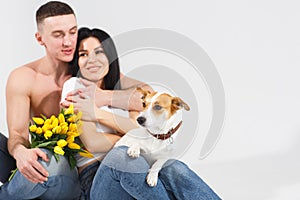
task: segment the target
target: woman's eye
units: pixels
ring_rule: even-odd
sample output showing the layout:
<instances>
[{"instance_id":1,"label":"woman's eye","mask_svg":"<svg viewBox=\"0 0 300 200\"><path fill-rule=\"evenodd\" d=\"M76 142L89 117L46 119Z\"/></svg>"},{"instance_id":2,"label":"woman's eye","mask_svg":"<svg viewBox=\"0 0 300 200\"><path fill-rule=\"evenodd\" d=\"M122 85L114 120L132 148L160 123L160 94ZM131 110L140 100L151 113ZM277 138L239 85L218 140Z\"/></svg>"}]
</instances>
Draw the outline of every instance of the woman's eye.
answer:
<instances>
[{"instance_id":1,"label":"woman's eye","mask_svg":"<svg viewBox=\"0 0 300 200\"><path fill-rule=\"evenodd\" d=\"M81 53L80 52L79 57L85 57L89 55L86 53Z\"/></svg>"},{"instance_id":2,"label":"woman's eye","mask_svg":"<svg viewBox=\"0 0 300 200\"><path fill-rule=\"evenodd\" d=\"M163 108L159 105L156 105L152 108L155 110L161 110Z\"/></svg>"},{"instance_id":3,"label":"woman's eye","mask_svg":"<svg viewBox=\"0 0 300 200\"><path fill-rule=\"evenodd\" d=\"M96 50L95 52L96 56L97 54L101 54L105 52L102 50Z\"/></svg>"}]
</instances>

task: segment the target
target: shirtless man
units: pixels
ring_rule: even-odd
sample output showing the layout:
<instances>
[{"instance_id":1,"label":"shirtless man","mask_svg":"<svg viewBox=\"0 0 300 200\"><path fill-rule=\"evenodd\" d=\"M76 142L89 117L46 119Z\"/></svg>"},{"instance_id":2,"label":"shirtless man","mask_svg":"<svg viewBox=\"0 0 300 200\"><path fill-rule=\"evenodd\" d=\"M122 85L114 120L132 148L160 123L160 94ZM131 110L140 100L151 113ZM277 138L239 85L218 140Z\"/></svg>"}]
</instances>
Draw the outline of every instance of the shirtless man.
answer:
<instances>
[{"instance_id":1,"label":"shirtless man","mask_svg":"<svg viewBox=\"0 0 300 200\"><path fill-rule=\"evenodd\" d=\"M37 32L35 36L39 44L45 47L46 55L38 60L17 68L11 72L7 82L6 91L7 115L7 120L9 132L8 147L9 153L15 158L18 171L11 181L1 186L0 193L0 199L31 199L35 198L50 199L74 199L78 197L80 193L80 189L77 172L67 167L68 161L62 157L58 163L51 154L38 148L29 149L29 139L28 124L31 117L42 114L48 117L59 114L60 108L59 104L61 91L64 82L71 77L71 72L68 64L72 59L76 47L77 33L77 23L75 15L71 7L65 3L52 1L43 5L36 11Z\"/></svg>"}]
</instances>

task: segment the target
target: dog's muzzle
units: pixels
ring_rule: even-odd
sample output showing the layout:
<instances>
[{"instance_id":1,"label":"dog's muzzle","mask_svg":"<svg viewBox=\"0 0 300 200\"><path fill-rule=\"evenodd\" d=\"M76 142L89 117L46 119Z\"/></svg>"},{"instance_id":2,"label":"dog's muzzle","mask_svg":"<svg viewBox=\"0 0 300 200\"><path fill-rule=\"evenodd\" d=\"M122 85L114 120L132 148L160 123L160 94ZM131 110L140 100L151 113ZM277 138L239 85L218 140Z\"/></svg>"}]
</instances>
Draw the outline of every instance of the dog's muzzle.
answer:
<instances>
[{"instance_id":1,"label":"dog's muzzle","mask_svg":"<svg viewBox=\"0 0 300 200\"><path fill-rule=\"evenodd\" d=\"M137 120L138 124L142 126L145 124L146 120L146 118L144 117L138 117Z\"/></svg>"}]
</instances>

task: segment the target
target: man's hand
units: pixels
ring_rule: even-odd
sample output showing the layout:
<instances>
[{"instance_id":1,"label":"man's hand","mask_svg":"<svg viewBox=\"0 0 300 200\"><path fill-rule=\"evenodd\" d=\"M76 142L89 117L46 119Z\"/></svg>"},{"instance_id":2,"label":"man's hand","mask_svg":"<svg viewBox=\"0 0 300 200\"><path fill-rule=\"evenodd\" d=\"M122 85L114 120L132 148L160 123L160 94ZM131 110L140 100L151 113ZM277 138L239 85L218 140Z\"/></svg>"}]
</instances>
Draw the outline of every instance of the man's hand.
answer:
<instances>
[{"instance_id":1,"label":"man's hand","mask_svg":"<svg viewBox=\"0 0 300 200\"><path fill-rule=\"evenodd\" d=\"M87 96L92 98L95 99L95 104L98 106L96 107L101 107L106 105L110 105L111 98L109 92L110 94L110 91L101 89L94 83L84 79L80 78L80 82L86 87L84 88L79 90L79 96L83 98L86 98Z\"/></svg>"},{"instance_id":2,"label":"man's hand","mask_svg":"<svg viewBox=\"0 0 300 200\"><path fill-rule=\"evenodd\" d=\"M39 157L43 159L44 161L48 162L48 159L46 153L42 151L42 150L38 148L28 149L23 146L19 148L17 149L19 150L15 150L15 154L14 156L16 160L17 167L21 174L30 181L34 183L42 183L48 180L49 173L48 175L48 173L44 168L38 161Z\"/></svg>"}]
</instances>

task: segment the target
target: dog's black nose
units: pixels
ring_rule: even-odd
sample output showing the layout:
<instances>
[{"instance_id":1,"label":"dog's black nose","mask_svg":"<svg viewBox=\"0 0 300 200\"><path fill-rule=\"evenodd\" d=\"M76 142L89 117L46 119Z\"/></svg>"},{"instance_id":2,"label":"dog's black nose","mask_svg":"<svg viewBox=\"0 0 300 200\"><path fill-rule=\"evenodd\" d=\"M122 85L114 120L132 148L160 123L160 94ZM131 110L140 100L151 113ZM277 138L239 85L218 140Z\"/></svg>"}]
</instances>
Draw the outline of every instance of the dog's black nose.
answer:
<instances>
[{"instance_id":1,"label":"dog's black nose","mask_svg":"<svg viewBox=\"0 0 300 200\"><path fill-rule=\"evenodd\" d=\"M146 119L145 117L138 117L137 120L138 124L143 125L145 123Z\"/></svg>"}]
</instances>

